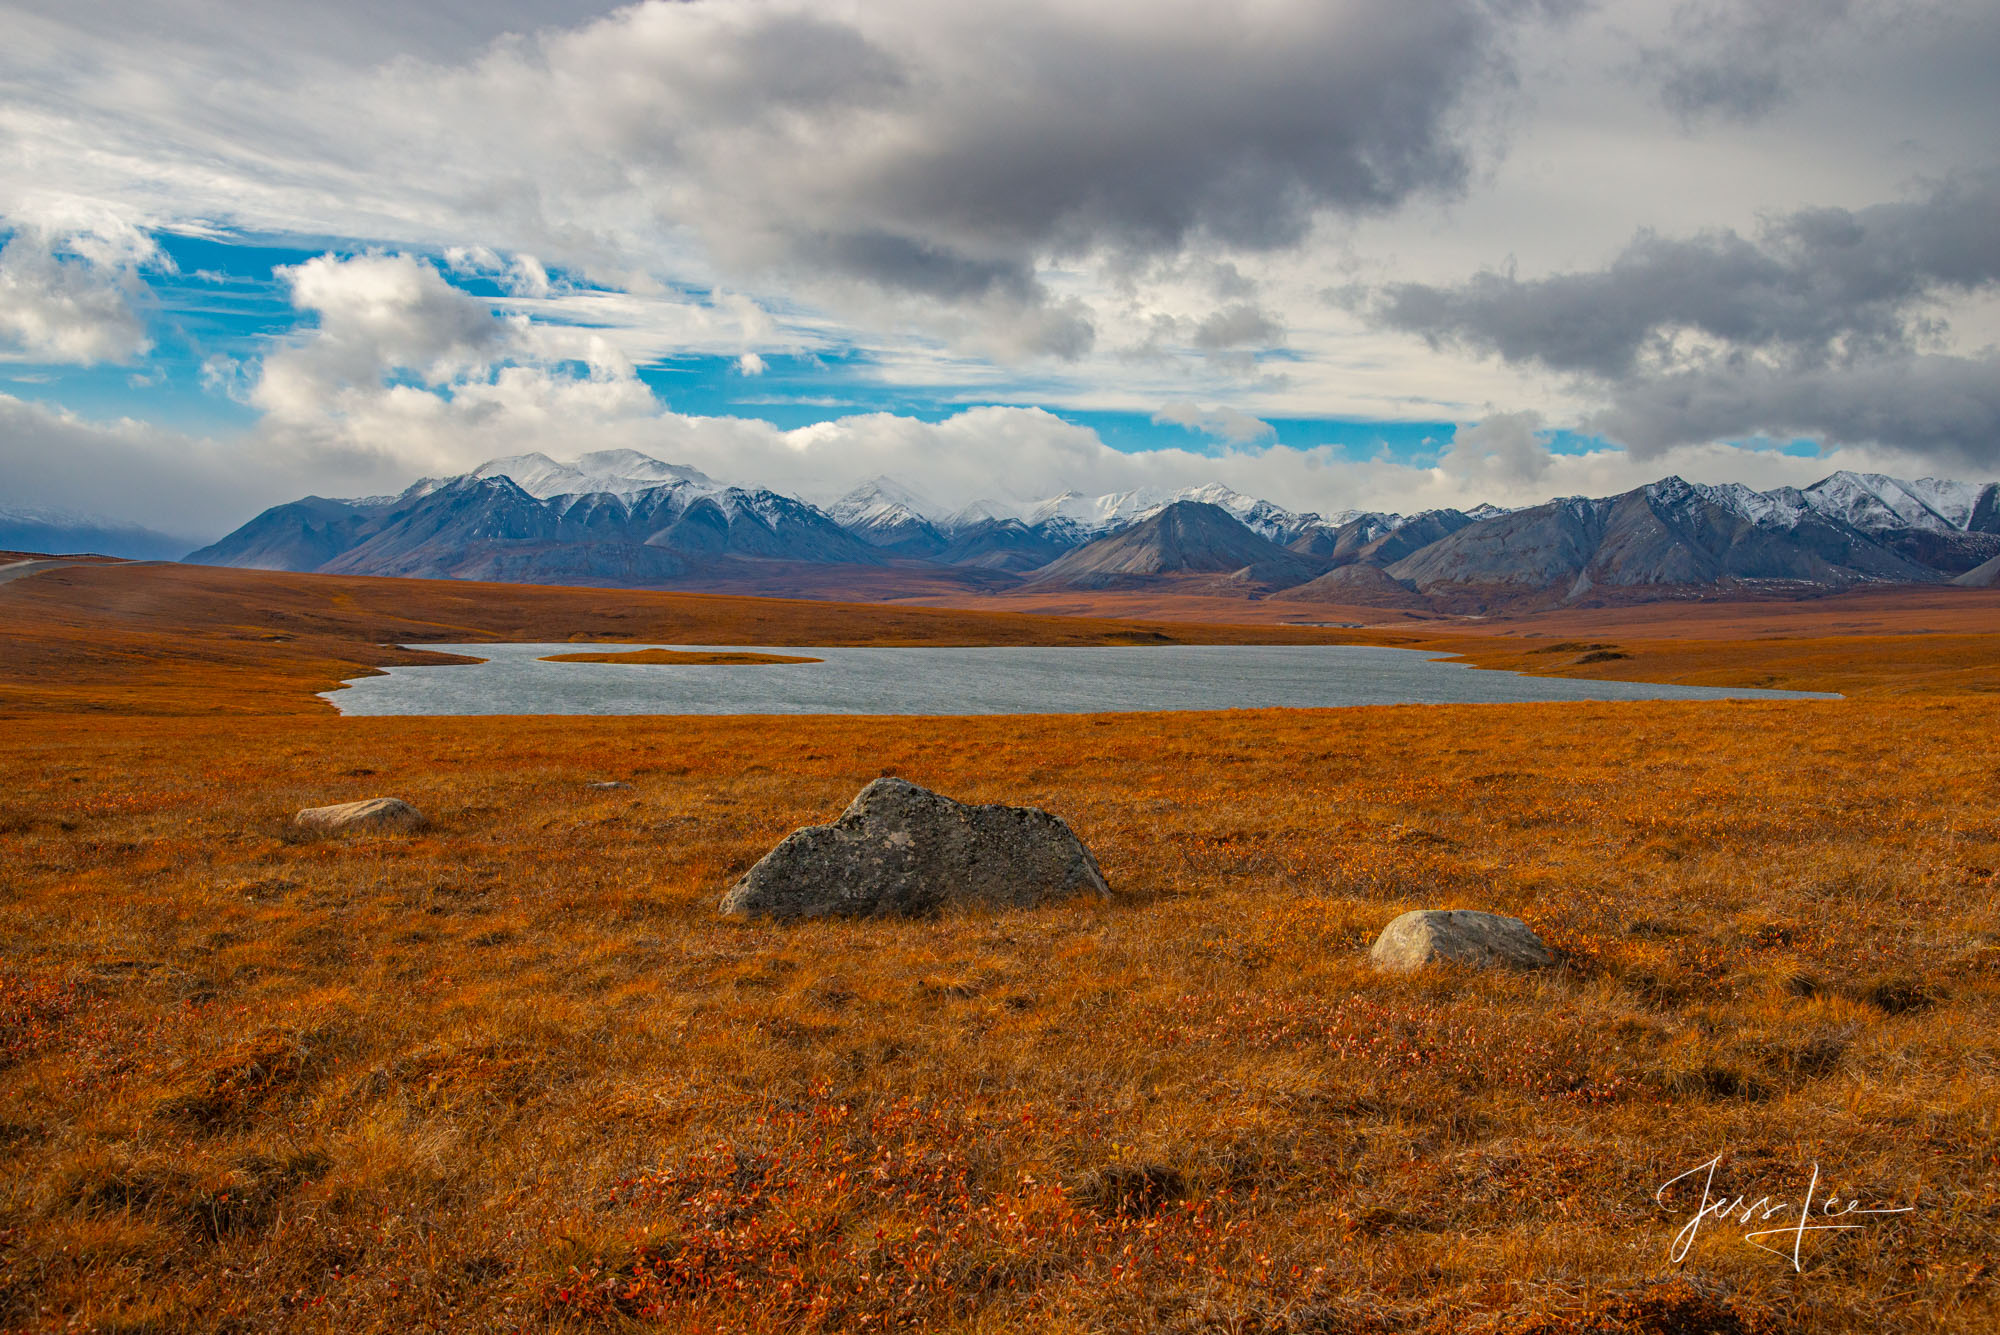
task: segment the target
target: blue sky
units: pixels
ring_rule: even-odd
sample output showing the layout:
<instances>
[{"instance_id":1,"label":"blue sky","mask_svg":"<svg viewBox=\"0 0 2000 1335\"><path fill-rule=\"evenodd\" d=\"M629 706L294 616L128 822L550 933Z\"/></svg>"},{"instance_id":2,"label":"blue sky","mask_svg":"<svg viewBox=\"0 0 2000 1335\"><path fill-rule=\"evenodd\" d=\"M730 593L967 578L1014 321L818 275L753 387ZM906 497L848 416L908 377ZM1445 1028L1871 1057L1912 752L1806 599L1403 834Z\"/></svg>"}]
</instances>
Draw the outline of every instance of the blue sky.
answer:
<instances>
[{"instance_id":1,"label":"blue sky","mask_svg":"<svg viewBox=\"0 0 2000 1335\"><path fill-rule=\"evenodd\" d=\"M269 349L311 334L319 321L295 306L285 273L319 256L354 257L382 250L358 238L151 233L159 254L140 267L147 293L141 307L152 346L143 357L127 364L76 365L16 363L0 373L18 398L80 408L94 417L135 417L190 433L223 434L252 428L260 415L224 367L254 365ZM808 351L770 352L755 376L742 373L739 356L680 351L638 363L633 372L668 408L691 416L756 418L785 431L844 416L884 412L936 424L972 406L1035 405L1093 433L1114 451L1141 453L1169 448L1217 454L1237 442L1143 411L1071 407L1038 395L1031 379L998 394L981 382L898 385L884 378L881 365L866 349L834 340ZM1457 428L1452 421L1273 416L1263 419L1259 443L1427 466L1451 443ZM467 296L505 303L510 294L495 276L456 269L449 254L405 250ZM1550 432L1550 448L1571 454L1602 446L1603 442L1568 432ZM558 308L530 317L547 324L573 328L604 327ZM608 291L578 276L555 270L548 273L557 288L571 292ZM683 287L670 294L673 303L708 301L712 292ZM584 367L556 363L556 369L582 374Z\"/></svg>"},{"instance_id":2,"label":"blue sky","mask_svg":"<svg viewBox=\"0 0 2000 1335\"><path fill-rule=\"evenodd\" d=\"M252 428L261 415L226 368L253 365L270 349L312 334L319 321L295 306L285 273L317 257L349 258L381 251L358 238L153 233L159 254L141 268L147 293L142 307L152 347L135 363L79 365L16 363L0 372L17 398L80 407L92 417L136 417L190 433L225 434ZM1035 383L1026 380L1001 395L976 382L903 385L888 382L866 349L834 341L809 351L761 355L763 369L746 376L737 356L683 352L635 364L634 373L668 409L693 416L755 418L786 431L845 416L883 412L935 424L976 405L1031 405L1093 432L1110 449L1133 454L1172 448L1219 455L1239 442L1150 412L1065 406L1037 396ZM1257 443L1420 467L1432 467L1454 441L1459 424L1446 420L1273 416L1256 419L1265 428ZM405 251L435 270L442 281L471 297L504 303L510 295L494 276L456 269L449 255ZM1611 447L1602 436L1550 427L1541 437L1553 454L1581 455ZM548 324L572 328L605 327L558 309L531 317ZM607 291L558 269L548 274L558 288L572 292ZM1819 443L1802 439L1781 446L1789 455L1817 457ZM688 287L673 291L672 302L704 303L713 293ZM1769 441L1735 443L1762 449L1780 448ZM557 363L555 369L584 374L583 366Z\"/></svg>"},{"instance_id":3,"label":"blue sky","mask_svg":"<svg viewBox=\"0 0 2000 1335\"><path fill-rule=\"evenodd\" d=\"M142 269L149 294L145 305L153 347L138 364L78 366L18 364L0 372L18 398L85 406L93 416L134 416L193 432L226 432L251 427L260 414L207 369L215 358L254 363L271 346L315 327L313 315L296 309L280 272L322 255L353 256L381 249L357 238L190 234L153 233L161 258ZM756 418L786 430L851 414L884 412L934 423L977 404L1041 404L1067 421L1092 429L1112 449L1138 453L1168 447L1217 450L1225 443L1148 412L1066 407L1037 398L1031 381L1002 396L977 383L904 386L883 381L878 363L862 347L834 344L806 352L769 354L759 375L743 375L736 356L679 354L637 364L634 372L669 408L692 415ZM1277 444L1304 448L1327 447L1348 458L1430 463L1452 440L1457 425L1448 420L1396 421L1274 416L1265 419ZM454 272L447 255L415 252L448 283L471 296L502 301L508 294L492 276ZM1574 453L1601 442L1557 432L1551 447ZM594 290L587 280L555 270L551 280L570 289ZM576 327L587 323L553 310L535 318ZM675 301L702 302L711 294L693 288L676 290Z\"/></svg>"},{"instance_id":4,"label":"blue sky","mask_svg":"<svg viewBox=\"0 0 2000 1335\"><path fill-rule=\"evenodd\" d=\"M2000 157L1993 148L2000 14L1975 0L1924 0L1920 25L1875 6L1613 0L1594 6L1279 0L1245 10L1168 0L977 8L879 0L834 11L799 0L509 0L475 8L271 0L252 9L187 0L0 0L11 41L0 51L0 505L52 506L206 535L291 495L376 493L512 452L630 448L822 500L886 472L939 503L1221 483L1299 509L1410 509L1614 492L1661 476L1799 486L1837 468L1970 478L2000 473Z\"/></svg>"}]
</instances>

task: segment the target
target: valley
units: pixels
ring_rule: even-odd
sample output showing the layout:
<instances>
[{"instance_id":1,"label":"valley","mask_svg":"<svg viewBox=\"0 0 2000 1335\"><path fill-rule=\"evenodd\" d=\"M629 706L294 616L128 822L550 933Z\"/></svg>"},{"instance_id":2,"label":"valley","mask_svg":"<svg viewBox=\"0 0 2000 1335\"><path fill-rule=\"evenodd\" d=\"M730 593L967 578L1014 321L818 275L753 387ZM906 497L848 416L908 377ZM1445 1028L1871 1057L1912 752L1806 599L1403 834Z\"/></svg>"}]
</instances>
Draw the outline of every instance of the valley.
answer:
<instances>
[{"instance_id":1,"label":"valley","mask_svg":"<svg viewBox=\"0 0 2000 1335\"><path fill-rule=\"evenodd\" d=\"M2000 1332L2000 33L2000 4L1274 0L1249 5L763 0L0 0L0 1293L0 1335L1982 1335Z\"/></svg>"},{"instance_id":2,"label":"valley","mask_svg":"<svg viewBox=\"0 0 2000 1335\"><path fill-rule=\"evenodd\" d=\"M2000 1313L1984 1246L2000 1219L1990 1093L1999 1029L2000 597L1984 590L1878 591L1767 605L1692 603L1357 628L1204 624L1206 604L1092 593L1094 618L93 563L0 585L0 860L0 1306L9 1325L124 1330L1129 1328L1384 1332L1985 1331ZM313 692L447 632L457 641L598 638L675 643L1404 643L1530 671L1841 690L1843 701L1444 706L991 718L338 718ZM898 922L734 923L715 914L722 890L790 828L830 818L867 780L893 772L965 800L1033 804L1062 815L1097 854L1114 900ZM1713 1221L1679 1266L1668 1255L1691 1207L1657 1189L1721 1151L1728 1190L1818 1165L1839 1190L1909 1209L1893 1225L1809 1240L1800 1272ZM1365 961L1372 934L1407 907L1473 905L1529 920L1562 960L1543 974L1379 975ZM419 833L334 840L294 833L292 810L393 793L430 817Z\"/></svg>"}]
</instances>

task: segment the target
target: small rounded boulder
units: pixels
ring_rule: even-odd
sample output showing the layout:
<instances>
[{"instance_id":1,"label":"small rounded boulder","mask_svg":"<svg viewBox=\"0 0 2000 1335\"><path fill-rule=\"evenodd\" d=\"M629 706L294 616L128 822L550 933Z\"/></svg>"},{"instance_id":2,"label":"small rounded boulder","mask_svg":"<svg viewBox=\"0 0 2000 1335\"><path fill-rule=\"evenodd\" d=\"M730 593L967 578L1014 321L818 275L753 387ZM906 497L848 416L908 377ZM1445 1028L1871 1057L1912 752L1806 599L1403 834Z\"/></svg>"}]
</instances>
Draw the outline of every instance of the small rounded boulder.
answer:
<instances>
[{"instance_id":1,"label":"small rounded boulder","mask_svg":"<svg viewBox=\"0 0 2000 1335\"><path fill-rule=\"evenodd\" d=\"M293 824L300 829L323 835L407 833L422 829L428 822L419 810L402 799L383 797L300 810L293 819Z\"/></svg>"},{"instance_id":2,"label":"small rounded boulder","mask_svg":"<svg viewBox=\"0 0 2000 1335\"><path fill-rule=\"evenodd\" d=\"M1524 969L1546 968L1556 963L1554 954L1522 920L1497 914L1470 910L1417 910L1396 917L1380 934L1370 952L1371 963L1379 970L1407 973L1437 963Z\"/></svg>"}]
</instances>

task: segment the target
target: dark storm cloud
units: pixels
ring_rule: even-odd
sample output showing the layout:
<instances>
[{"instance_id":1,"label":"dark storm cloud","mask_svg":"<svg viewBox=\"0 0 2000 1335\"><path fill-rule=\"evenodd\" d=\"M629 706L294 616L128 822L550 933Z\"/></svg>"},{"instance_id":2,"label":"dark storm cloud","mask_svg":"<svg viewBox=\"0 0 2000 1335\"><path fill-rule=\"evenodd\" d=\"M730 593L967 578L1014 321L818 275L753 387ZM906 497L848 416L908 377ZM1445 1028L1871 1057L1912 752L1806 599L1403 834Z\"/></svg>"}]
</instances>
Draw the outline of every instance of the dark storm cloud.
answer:
<instances>
[{"instance_id":1,"label":"dark storm cloud","mask_svg":"<svg viewBox=\"0 0 2000 1335\"><path fill-rule=\"evenodd\" d=\"M21 14L57 20L75 34L102 41L155 43L162 49L195 44L212 53L233 49L247 53L308 47L320 56L370 63L400 56L451 59L504 35L577 24L607 14L629 0L349 0L261 0L230 4L209 0L10 0L7 7Z\"/></svg>"},{"instance_id":2,"label":"dark storm cloud","mask_svg":"<svg viewBox=\"0 0 2000 1335\"><path fill-rule=\"evenodd\" d=\"M1236 303L1215 312L1203 320L1196 328L1193 341L1195 346L1205 351L1221 351L1244 346L1267 345L1277 342L1283 335L1283 327L1258 307L1249 303Z\"/></svg>"},{"instance_id":3,"label":"dark storm cloud","mask_svg":"<svg viewBox=\"0 0 2000 1335\"><path fill-rule=\"evenodd\" d=\"M1990 467L2000 459L2000 363L1989 356L1944 356L1923 350L1946 333L1934 303L2000 286L2000 171L1953 177L1916 200L1859 209L1804 209L1772 220L1754 239L1723 230L1682 239L1642 233L1604 270L1527 280L1489 272L1454 288L1402 283L1385 289L1373 310L1383 323L1430 339L1603 381L1611 405L1586 424L1646 455L1686 443L1744 435L1808 436L1835 443L1877 442L1927 456L1948 467ZM1699 336L1697 346L1677 349L1671 340L1684 333Z\"/></svg>"},{"instance_id":4,"label":"dark storm cloud","mask_svg":"<svg viewBox=\"0 0 2000 1335\"><path fill-rule=\"evenodd\" d=\"M924 113L926 140L866 183L888 209L942 234L975 236L1010 249L1115 247L1144 253L1176 250L1197 232L1230 246L1262 250L1298 241L1318 208L1365 213L1392 208L1417 191L1455 191L1465 179L1468 158L1446 121L1459 93L1493 52L1496 25L1478 6L1456 3L1420 6L1351 0L1259 31L1184 11L1147 41L1078 24L1019 25L992 43L993 75L981 83L940 90Z\"/></svg>"},{"instance_id":5,"label":"dark storm cloud","mask_svg":"<svg viewBox=\"0 0 2000 1335\"><path fill-rule=\"evenodd\" d=\"M1661 99L1680 119L1690 124L1710 117L1744 123L1760 119L1786 102L1814 47L1855 13L1854 0L1706 0L1702 3L1683 3L1676 9L1669 27L1671 43L1646 50L1641 65L1658 84Z\"/></svg>"},{"instance_id":6,"label":"dark storm cloud","mask_svg":"<svg viewBox=\"0 0 2000 1335\"><path fill-rule=\"evenodd\" d=\"M1616 388L1611 406L1585 425L1622 442L1641 458L1658 454L1680 444L1753 435L1814 438L1833 445L1881 443L1908 452L1949 475L1990 476L2000 468L2000 358L1910 354L1865 358L1848 364L1801 370L1743 362L1637 379Z\"/></svg>"},{"instance_id":7,"label":"dark storm cloud","mask_svg":"<svg viewBox=\"0 0 2000 1335\"><path fill-rule=\"evenodd\" d=\"M2000 282L2000 172L1955 177L1916 201L1850 209L1805 209L1771 221L1753 240L1728 229L1681 240L1645 233L1637 238L1604 270L1523 280L1508 274L1484 273L1455 288L1402 283L1385 288L1375 312L1390 327L1519 361L1610 378L1628 375L1668 336L1687 330L1742 350L1771 351L1801 363L1909 348L1916 334L1921 306L1934 297L1978 290Z\"/></svg>"},{"instance_id":8,"label":"dark storm cloud","mask_svg":"<svg viewBox=\"0 0 2000 1335\"><path fill-rule=\"evenodd\" d=\"M644 7L490 70L482 88L513 87L546 111L573 154L614 153L618 180L671 180L660 202L733 265L854 278L890 293L1032 308L1046 299L1036 275L1050 264L1094 256L1136 260L1191 251L1264 251L1299 243L1320 215L1386 213L1415 196L1458 192L1472 167L1459 115L1463 98L1504 81L1508 45L1518 24L1539 21L1543 7L1456 0L1414 6L1395 0L1233 7L1180 3L963 7L897 3L811 14L792 6L702 3ZM810 116L793 104L809 92Z\"/></svg>"},{"instance_id":9,"label":"dark storm cloud","mask_svg":"<svg viewBox=\"0 0 2000 1335\"><path fill-rule=\"evenodd\" d=\"M1389 214L1412 200L1460 194L1506 120L1517 42L1581 10L1573 0L1252 0L1037 0L977 6L906 0L830 5L804 0L655 0L613 8L600 0L336 0L221 6L196 0L0 1L22 16L0 70L62 135L37 148L36 171L71 176L79 192L109 188L165 201L168 214L257 225L244 210L259 207L279 230L338 224L391 243L473 235L565 263L614 268L671 238L735 281L780 285L893 324L912 316L954 336L972 329L988 348L1073 355L1090 347L1090 316L1052 278L1114 265L1281 250L1304 241L1321 217ZM144 173L102 176L115 161L144 162Z\"/></svg>"}]
</instances>

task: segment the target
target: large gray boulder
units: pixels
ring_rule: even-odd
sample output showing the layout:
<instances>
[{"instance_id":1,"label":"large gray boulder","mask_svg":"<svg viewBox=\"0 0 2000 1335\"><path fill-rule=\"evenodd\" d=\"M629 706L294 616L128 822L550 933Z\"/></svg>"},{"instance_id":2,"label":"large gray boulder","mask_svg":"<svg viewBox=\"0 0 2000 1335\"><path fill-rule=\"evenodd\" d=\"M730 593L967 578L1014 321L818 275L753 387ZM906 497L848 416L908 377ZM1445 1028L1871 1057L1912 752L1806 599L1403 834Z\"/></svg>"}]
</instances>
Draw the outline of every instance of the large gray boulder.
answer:
<instances>
[{"instance_id":1,"label":"large gray boulder","mask_svg":"<svg viewBox=\"0 0 2000 1335\"><path fill-rule=\"evenodd\" d=\"M397 798L375 798L301 810L294 816L294 825L315 833L337 835L359 833L406 833L421 829L426 823L425 817L413 806Z\"/></svg>"},{"instance_id":2,"label":"large gray boulder","mask_svg":"<svg viewBox=\"0 0 2000 1335\"><path fill-rule=\"evenodd\" d=\"M953 903L1020 908L1078 894L1108 899L1110 893L1095 859L1060 818L1035 808L965 805L896 777L872 781L834 823L795 830L733 885L721 903L722 913L739 917L768 916L778 918L919 916Z\"/></svg>"},{"instance_id":3,"label":"large gray boulder","mask_svg":"<svg viewBox=\"0 0 2000 1335\"><path fill-rule=\"evenodd\" d=\"M1407 973L1433 963L1451 963L1485 967L1542 968L1555 964L1554 954L1524 922L1512 917L1470 910L1420 910L1402 914L1384 929L1372 947L1370 960L1377 969Z\"/></svg>"}]
</instances>

